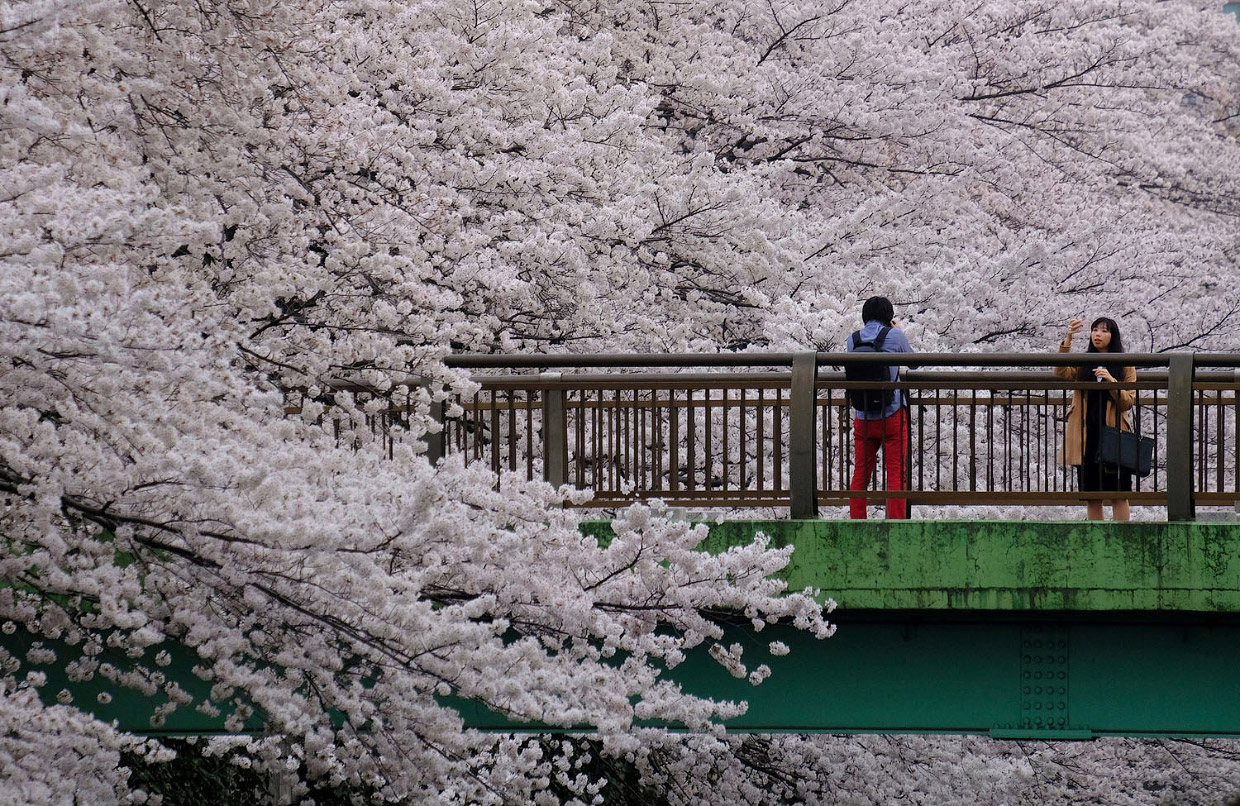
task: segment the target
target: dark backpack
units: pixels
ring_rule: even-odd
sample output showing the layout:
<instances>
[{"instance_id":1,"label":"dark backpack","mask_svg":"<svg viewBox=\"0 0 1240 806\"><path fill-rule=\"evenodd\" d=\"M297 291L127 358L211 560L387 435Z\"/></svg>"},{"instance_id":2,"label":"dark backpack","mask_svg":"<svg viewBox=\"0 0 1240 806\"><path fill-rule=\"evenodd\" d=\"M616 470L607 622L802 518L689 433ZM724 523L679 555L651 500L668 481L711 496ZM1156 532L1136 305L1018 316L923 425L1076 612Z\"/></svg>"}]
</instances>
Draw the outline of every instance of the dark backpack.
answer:
<instances>
[{"instance_id":1,"label":"dark backpack","mask_svg":"<svg viewBox=\"0 0 1240 806\"><path fill-rule=\"evenodd\" d=\"M894 400L894 389L849 389L848 393L849 401L855 410L868 414L883 414ZM891 378L888 366L875 363L850 363L845 366L845 376L848 381L865 382L889 382ZM873 353L882 352L882 346L891 327L882 327L873 341L865 342L861 340L861 331L856 331L852 336L853 347L851 353Z\"/></svg>"}]
</instances>

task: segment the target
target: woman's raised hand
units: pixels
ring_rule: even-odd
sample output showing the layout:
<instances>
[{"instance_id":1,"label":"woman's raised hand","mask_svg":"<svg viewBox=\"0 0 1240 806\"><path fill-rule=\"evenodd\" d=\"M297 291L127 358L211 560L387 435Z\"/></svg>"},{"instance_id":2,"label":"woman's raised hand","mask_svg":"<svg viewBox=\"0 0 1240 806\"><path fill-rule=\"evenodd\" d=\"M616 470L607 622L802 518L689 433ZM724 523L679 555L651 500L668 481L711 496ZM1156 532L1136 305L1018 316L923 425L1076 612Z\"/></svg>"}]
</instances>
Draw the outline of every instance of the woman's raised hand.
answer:
<instances>
[{"instance_id":1,"label":"woman's raised hand","mask_svg":"<svg viewBox=\"0 0 1240 806\"><path fill-rule=\"evenodd\" d=\"M1066 341L1071 342L1073 336L1083 328L1083 321L1077 317L1070 320L1067 334Z\"/></svg>"}]
</instances>

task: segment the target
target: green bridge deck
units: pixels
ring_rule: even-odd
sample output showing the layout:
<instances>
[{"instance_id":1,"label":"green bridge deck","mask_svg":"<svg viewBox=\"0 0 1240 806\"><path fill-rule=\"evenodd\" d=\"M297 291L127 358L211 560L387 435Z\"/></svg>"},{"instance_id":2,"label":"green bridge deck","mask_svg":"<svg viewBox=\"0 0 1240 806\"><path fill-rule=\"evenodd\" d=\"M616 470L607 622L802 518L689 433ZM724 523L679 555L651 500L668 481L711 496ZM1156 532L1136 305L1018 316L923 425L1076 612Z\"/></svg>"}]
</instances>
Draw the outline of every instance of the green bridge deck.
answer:
<instances>
[{"instance_id":1,"label":"green bridge deck","mask_svg":"<svg viewBox=\"0 0 1240 806\"><path fill-rule=\"evenodd\" d=\"M751 541L758 530L795 550L784 576L791 590L818 589L838 603L836 636L820 641L781 624L757 632L743 619L726 625L726 642L742 644L748 665L768 664L773 674L758 687L732 677L701 650L667 674L691 692L718 699L748 702L748 712L726 724L736 732L955 732L1007 737L1084 738L1101 735L1240 736L1240 525L1208 523L780 521L713 523L704 547L714 552ZM222 722L185 707L176 711L156 730L149 719L159 700L122 693L102 705L88 684L72 684L51 664L43 692L54 698L63 686L75 692L74 702L137 733L223 732ZM514 725L470 702L453 701L470 726L486 730L539 730L538 726ZM194 658L182 648L166 672L192 692L209 685L191 675ZM0 645L21 657L30 637L0 635ZM777 639L792 648L788 655L772 656L767 646ZM601 535L611 531L607 523L589 523L582 530Z\"/></svg>"}]
</instances>

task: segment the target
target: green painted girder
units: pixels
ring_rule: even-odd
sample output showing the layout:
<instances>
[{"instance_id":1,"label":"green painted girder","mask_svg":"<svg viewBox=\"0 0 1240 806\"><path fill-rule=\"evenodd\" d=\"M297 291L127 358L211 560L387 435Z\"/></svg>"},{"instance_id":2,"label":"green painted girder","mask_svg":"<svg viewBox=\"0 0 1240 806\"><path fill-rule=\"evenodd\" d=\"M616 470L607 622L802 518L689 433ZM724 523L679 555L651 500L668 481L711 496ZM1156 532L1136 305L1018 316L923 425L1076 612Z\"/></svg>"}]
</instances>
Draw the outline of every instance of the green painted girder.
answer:
<instances>
[{"instance_id":1,"label":"green painted girder","mask_svg":"<svg viewBox=\"0 0 1240 806\"><path fill-rule=\"evenodd\" d=\"M820 641L782 624L755 633L748 624L728 624L724 645L740 644L751 669L765 662L773 674L758 686L733 677L700 650L668 673L685 691L718 700L747 702L747 712L725 723L732 733L952 733L986 735L996 738L1082 739L1107 736L1240 737L1240 623L1233 620L1193 622L1172 618L1142 620L1126 615L1048 613L1039 618L1005 619L996 614L950 615L913 611L841 615L834 637ZM545 726L516 724L473 703L454 703L471 727L483 730L551 732ZM767 646L777 639L792 649L787 656L771 656Z\"/></svg>"},{"instance_id":2,"label":"green painted girder","mask_svg":"<svg viewBox=\"0 0 1240 806\"><path fill-rule=\"evenodd\" d=\"M1021 620L891 611L839 616L836 635L822 642L783 627L758 633L735 625L724 640L741 642L752 662L767 662L773 674L757 688L733 678L699 654L671 673L688 691L717 698L748 701L747 713L727 723L731 732L866 733L970 733L1006 738L1089 738L1102 735L1143 736L1240 736L1240 623L1089 617L1062 613ZM773 658L765 653L766 642L777 638L792 647L789 656Z\"/></svg>"},{"instance_id":3,"label":"green painted girder","mask_svg":"<svg viewBox=\"0 0 1240 806\"><path fill-rule=\"evenodd\" d=\"M704 546L713 552L750 542L759 530L770 537L774 545L796 547L783 576L793 591L816 587L847 610L1009 611L1120 611L1240 613L1240 524L1189 522L1176 523L936 521L783 521L731 521L712 525Z\"/></svg>"}]
</instances>

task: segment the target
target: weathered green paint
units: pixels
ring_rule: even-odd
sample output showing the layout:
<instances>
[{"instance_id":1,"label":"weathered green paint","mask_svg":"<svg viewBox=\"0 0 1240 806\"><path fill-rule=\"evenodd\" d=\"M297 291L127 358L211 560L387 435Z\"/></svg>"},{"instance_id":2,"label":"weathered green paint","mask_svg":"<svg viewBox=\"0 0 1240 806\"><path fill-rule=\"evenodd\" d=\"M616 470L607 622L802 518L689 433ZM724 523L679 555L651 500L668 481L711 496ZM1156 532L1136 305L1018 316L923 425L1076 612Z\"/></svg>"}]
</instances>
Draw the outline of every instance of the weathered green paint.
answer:
<instances>
[{"instance_id":1,"label":"weathered green paint","mask_svg":"<svg viewBox=\"0 0 1240 806\"><path fill-rule=\"evenodd\" d=\"M713 552L751 542L758 531L768 535L773 545L796 547L783 576L793 591L815 588L847 610L1088 611L1187 611L1240 613L1240 525L1193 522L997 522L784 520L780 521L730 521L712 525L702 547ZM587 528L605 534L606 524L594 523Z\"/></svg>"}]
</instances>

